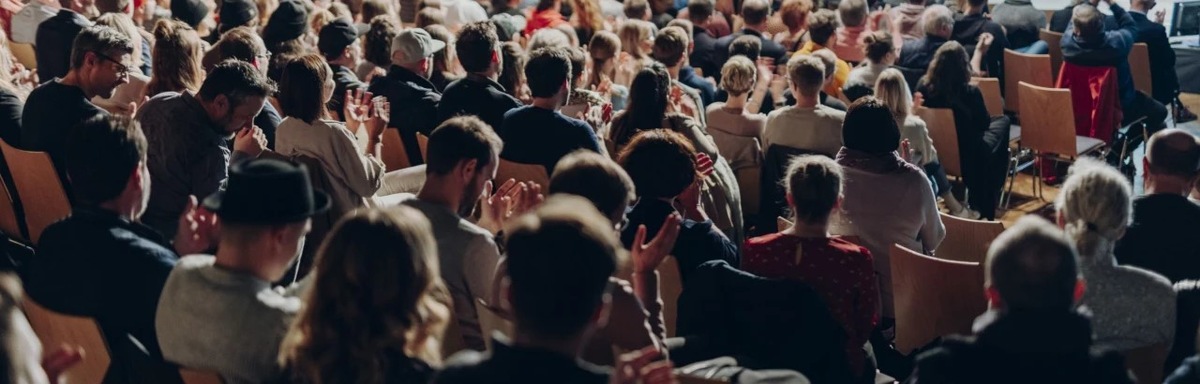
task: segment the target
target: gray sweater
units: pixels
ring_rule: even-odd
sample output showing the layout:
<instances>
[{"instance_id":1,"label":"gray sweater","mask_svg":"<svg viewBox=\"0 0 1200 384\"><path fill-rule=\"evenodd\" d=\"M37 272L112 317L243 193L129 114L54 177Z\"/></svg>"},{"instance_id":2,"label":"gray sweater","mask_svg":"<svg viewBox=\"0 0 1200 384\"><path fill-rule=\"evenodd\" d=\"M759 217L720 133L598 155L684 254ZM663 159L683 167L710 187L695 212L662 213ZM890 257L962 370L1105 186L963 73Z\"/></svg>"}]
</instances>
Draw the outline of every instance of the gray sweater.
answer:
<instances>
[{"instance_id":1,"label":"gray sweater","mask_svg":"<svg viewBox=\"0 0 1200 384\"><path fill-rule=\"evenodd\" d=\"M994 6L991 13L991 20L999 24L1005 28L1010 47L1023 48L1039 40L1039 29L1045 28L1047 24L1046 16L1044 11L1034 8L1030 0L1005 0L1005 2Z\"/></svg>"}]
</instances>

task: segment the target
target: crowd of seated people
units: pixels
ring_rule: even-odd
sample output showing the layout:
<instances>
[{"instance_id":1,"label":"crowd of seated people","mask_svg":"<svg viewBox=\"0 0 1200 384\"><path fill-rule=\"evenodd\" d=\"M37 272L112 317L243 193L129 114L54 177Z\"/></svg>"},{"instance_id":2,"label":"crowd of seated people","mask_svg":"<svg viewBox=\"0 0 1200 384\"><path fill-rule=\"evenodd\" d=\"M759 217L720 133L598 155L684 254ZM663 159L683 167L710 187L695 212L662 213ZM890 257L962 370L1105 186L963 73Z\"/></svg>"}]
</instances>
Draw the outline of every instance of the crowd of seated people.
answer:
<instances>
[{"instance_id":1,"label":"crowd of seated people","mask_svg":"<svg viewBox=\"0 0 1200 384\"><path fill-rule=\"evenodd\" d=\"M1175 383L1200 382L1196 335L1200 320L1189 291L1200 275L1200 138L1170 125L1166 111L1178 95L1175 60L1154 1L1079 0L1050 18L1031 1L841 0L361 0L102 0L90 1L10 0L0 5L0 141L39 154L54 171L38 181L61 185L30 195L20 175L39 164L9 160L0 163L0 179L16 226L0 245L0 382L43 384L78 375L79 364L110 358L98 381L108 383L182 383L181 369L215 376L225 383L674 383L691 376L736 383L1148 382L1145 375ZM1101 160L1077 158L1041 217L1023 217L999 203L1013 161L1010 132L1021 116L992 114L975 77L1003 78L1005 50L1044 55L1053 45L1070 65L1113 70L1122 123L1141 122L1147 130L1139 184ZM915 309L898 287L913 280L893 269L896 244L934 261L960 219L1011 223L975 260L984 284L973 328L946 332L912 352L897 347L898 319ZM41 343L49 329L33 307L96 321L105 351ZM1154 94L1136 91L1127 56L1137 41L1149 44ZM934 142L941 123L920 118L931 107L950 111L957 143ZM44 212L51 197L65 201L70 213ZM1040 41L1043 28L1063 32L1061 42ZM57 214L48 224L26 219Z\"/></svg>"}]
</instances>

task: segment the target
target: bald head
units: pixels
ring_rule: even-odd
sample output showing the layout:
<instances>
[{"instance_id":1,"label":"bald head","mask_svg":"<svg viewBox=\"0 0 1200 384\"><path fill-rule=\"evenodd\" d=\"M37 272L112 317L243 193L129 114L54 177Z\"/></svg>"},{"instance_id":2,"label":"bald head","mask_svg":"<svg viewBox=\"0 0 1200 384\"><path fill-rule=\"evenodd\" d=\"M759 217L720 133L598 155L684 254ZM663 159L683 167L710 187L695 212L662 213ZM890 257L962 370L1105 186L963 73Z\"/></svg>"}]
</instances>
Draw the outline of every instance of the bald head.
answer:
<instances>
[{"instance_id":1,"label":"bald head","mask_svg":"<svg viewBox=\"0 0 1200 384\"><path fill-rule=\"evenodd\" d=\"M1173 128L1163 130L1151 136L1147 145L1146 162L1147 174L1152 177L1160 177L1164 176L1181 178L1188 181L1196 177L1200 169L1200 144L1196 137L1185 131Z\"/></svg>"}]
</instances>

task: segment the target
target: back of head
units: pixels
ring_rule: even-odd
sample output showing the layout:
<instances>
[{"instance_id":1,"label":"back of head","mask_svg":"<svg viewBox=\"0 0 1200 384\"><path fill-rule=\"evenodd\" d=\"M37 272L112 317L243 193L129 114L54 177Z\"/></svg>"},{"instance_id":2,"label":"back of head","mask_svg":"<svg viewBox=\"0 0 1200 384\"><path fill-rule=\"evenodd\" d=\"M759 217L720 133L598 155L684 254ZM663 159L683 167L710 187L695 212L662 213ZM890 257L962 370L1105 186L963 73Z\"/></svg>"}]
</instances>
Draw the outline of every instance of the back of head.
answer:
<instances>
[{"instance_id":1,"label":"back of head","mask_svg":"<svg viewBox=\"0 0 1200 384\"><path fill-rule=\"evenodd\" d=\"M365 0L362 5L361 20L370 21L377 17L382 16L392 17L389 14L389 8L388 3L381 0Z\"/></svg>"},{"instance_id":2,"label":"back of head","mask_svg":"<svg viewBox=\"0 0 1200 384\"><path fill-rule=\"evenodd\" d=\"M785 178L787 193L791 198L794 217L795 221L811 224L822 224L826 222L841 196L842 186L844 178L842 167L832 159L819 155L803 155L795 158L789 163Z\"/></svg>"},{"instance_id":3,"label":"back of head","mask_svg":"<svg viewBox=\"0 0 1200 384\"><path fill-rule=\"evenodd\" d=\"M147 87L147 96L168 91L198 90L205 76L205 71L201 64L201 57L203 53L203 44L195 30L183 22L163 19L156 22L153 33L155 39L152 51L152 78Z\"/></svg>"},{"instance_id":4,"label":"back of head","mask_svg":"<svg viewBox=\"0 0 1200 384\"><path fill-rule=\"evenodd\" d=\"M304 307L282 343L280 359L290 368L293 380L300 382L331 382L342 380L376 381L386 368L378 365L393 353L400 352L429 364L441 362L440 346L431 340L439 338L450 315L447 304L448 294L440 276L435 243L429 221L418 211L406 205L384 209L357 210L340 220L326 237L316 257L312 286L306 293Z\"/></svg>"},{"instance_id":5,"label":"back of head","mask_svg":"<svg viewBox=\"0 0 1200 384\"><path fill-rule=\"evenodd\" d=\"M445 24L444 18L444 12L439 8L427 7L420 10L416 15L415 26L418 28L422 28L429 25L440 25Z\"/></svg>"},{"instance_id":6,"label":"back of head","mask_svg":"<svg viewBox=\"0 0 1200 384\"><path fill-rule=\"evenodd\" d=\"M927 85L931 93L944 96L948 99L952 99L961 95L966 88L971 76L969 57L965 48L956 41L948 41L937 50L926 72L920 81Z\"/></svg>"},{"instance_id":7,"label":"back of head","mask_svg":"<svg viewBox=\"0 0 1200 384\"><path fill-rule=\"evenodd\" d=\"M835 74L839 60L836 55L830 49L822 49L811 53L812 56L821 60L824 65L824 77L829 80Z\"/></svg>"},{"instance_id":8,"label":"back of head","mask_svg":"<svg viewBox=\"0 0 1200 384\"><path fill-rule=\"evenodd\" d=\"M113 59L119 59L123 54L133 54L133 42L129 37L117 30L106 26L93 26L84 29L75 37L71 54L71 69L82 69L87 53L103 55Z\"/></svg>"},{"instance_id":9,"label":"back of head","mask_svg":"<svg viewBox=\"0 0 1200 384\"><path fill-rule=\"evenodd\" d=\"M478 168L482 168L490 163L494 157L498 156L502 148L502 142L490 126L473 116L460 116L445 121L432 132L429 137L427 152L427 174L444 175L449 173L461 162L472 160L476 160Z\"/></svg>"},{"instance_id":10,"label":"back of head","mask_svg":"<svg viewBox=\"0 0 1200 384\"><path fill-rule=\"evenodd\" d=\"M694 23L704 23L714 14L714 0L690 0L688 3L687 8L690 20Z\"/></svg>"},{"instance_id":11,"label":"back of head","mask_svg":"<svg viewBox=\"0 0 1200 384\"><path fill-rule=\"evenodd\" d=\"M1103 20L1104 16L1096 7L1085 3L1074 7L1071 21L1074 28L1074 33L1079 36L1094 38L1100 35L1104 32Z\"/></svg>"},{"instance_id":12,"label":"back of head","mask_svg":"<svg viewBox=\"0 0 1200 384\"><path fill-rule=\"evenodd\" d=\"M529 52L543 48L556 47L564 48L573 46L570 38L567 34L560 30L552 28L543 28L536 31L529 40L527 48Z\"/></svg>"},{"instance_id":13,"label":"back of head","mask_svg":"<svg viewBox=\"0 0 1200 384\"><path fill-rule=\"evenodd\" d=\"M1111 249L1122 234L1130 221L1132 213L1132 194L1131 187L1123 175L1115 169L1100 161L1084 157L1075 162L1054 203L1062 219L1065 232L1074 242L1084 262L1107 262L1111 256Z\"/></svg>"},{"instance_id":14,"label":"back of head","mask_svg":"<svg viewBox=\"0 0 1200 384\"><path fill-rule=\"evenodd\" d=\"M1200 170L1200 142L1188 132L1175 128L1162 130L1152 135L1147 145L1146 157L1149 168L1149 174L1156 176L1170 176L1189 181L1195 178Z\"/></svg>"},{"instance_id":15,"label":"back of head","mask_svg":"<svg viewBox=\"0 0 1200 384\"><path fill-rule=\"evenodd\" d=\"M793 86L801 93L797 96L817 97L824 83L826 67L822 60L814 56L808 55L795 55L787 62L787 71Z\"/></svg>"},{"instance_id":16,"label":"back of head","mask_svg":"<svg viewBox=\"0 0 1200 384\"><path fill-rule=\"evenodd\" d=\"M923 13L921 17L921 24L924 32L928 35L946 37L948 38L953 29L954 23L954 18L953 13L947 7L940 5L930 5Z\"/></svg>"},{"instance_id":17,"label":"back of head","mask_svg":"<svg viewBox=\"0 0 1200 384\"><path fill-rule=\"evenodd\" d=\"M97 0L93 2L97 10L102 14L115 13L125 14L126 11L132 11L131 5L133 1L129 0Z\"/></svg>"},{"instance_id":18,"label":"back of head","mask_svg":"<svg viewBox=\"0 0 1200 384\"><path fill-rule=\"evenodd\" d=\"M572 88L579 87L581 86L580 82L583 74L588 64L588 57L583 48L577 47L570 47L565 49L571 65L571 71L570 76Z\"/></svg>"},{"instance_id":19,"label":"back of head","mask_svg":"<svg viewBox=\"0 0 1200 384\"><path fill-rule=\"evenodd\" d=\"M364 35L363 50L363 55L364 59L378 67L385 68L391 66L391 42L399 32L398 28L391 17L385 16L382 16L371 19L368 32Z\"/></svg>"},{"instance_id":20,"label":"back of head","mask_svg":"<svg viewBox=\"0 0 1200 384\"><path fill-rule=\"evenodd\" d=\"M726 91L730 96L739 96L750 92L755 86L757 79L757 68L754 63L744 56L732 56L724 65L721 70L721 78L720 87Z\"/></svg>"},{"instance_id":21,"label":"back of head","mask_svg":"<svg viewBox=\"0 0 1200 384\"><path fill-rule=\"evenodd\" d=\"M609 158L600 154L585 150L579 150L561 158L553 170L547 189L550 194L564 193L586 198L602 213L615 223L619 221L629 203L635 198L634 184L628 175L619 165Z\"/></svg>"},{"instance_id":22,"label":"back of head","mask_svg":"<svg viewBox=\"0 0 1200 384\"><path fill-rule=\"evenodd\" d=\"M146 160L147 142L137 121L126 116L105 114L93 117L72 128L67 138L65 150L68 175L76 202L88 206L94 206L118 198L125 189L130 179L138 169L138 165Z\"/></svg>"},{"instance_id":23,"label":"back of head","mask_svg":"<svg viewBox=\"0 0 1200 384\"><path fill-rule=\"evenodd\" d=\"M868 5L866 0L842 0L838 7L838 14L843 24L848 27L858 27L866 24L868 13Z\"/></svg>"},{"instance_id":24,"label":"back of head","mask_svg":"<svg viewBox=\"0 0 1200 384\"><path fill-rule=\"evenodd\" d=\"M680 18L676 18L667 23L666 28L674 27L682 29L685 33L685 35L688 39L690 41L694 31L695 25L690 21L686 19Z\"/></svg>"},{"instance_id":25,"label":"back of head","mask_svg":"<svg viewBox=\"0 0 1200 384\"><path fill-rule=\"evenodd\" d=\"M105 13L98 17L94 21L95 25L100 25L112 28L131 40L131 42L137 40L140 44L140 34L137 26L129 15L122 13L109 12L111 13Z\"/></svg>"},{"instance_id":26,"label":"back of head","mask_svg":"<svg viewBox=\"0 0 1200 384\"><path fill-rule=\"evenodd\" d=\"M913 103L912 99L912 95L903 74L899 70L892 68L883 71L876 80L874 94L876 98L887 106L896 120L900 124L910 115Z\"/></svg>"},{"instance_id":27,"label":"back of head","mask_svg":"<svg viewBox=\"0 0 1200 384\"><path fill-rule=\"evenodd\" d=\"M850 105L843 123L843 141L845 148L877 155L893 152L898 148L901 138L897 123L889 107L875 97L867 96L859 99Z\"/></svg>"},{"instance_id":28,"label":"back of head","mask_svg":"<svg viewBox=\"0 0 1200 384\"><path fill-rule=\"evenodd\" d=\"M881 31L875 31L863 36L864 50L865 57L872 63L881 64L889 53L894 53L894 42L891 35L887 32Z\"/></svg>"},{"instance_id":29,"label":"back of head","mask_svg":"<svg viewBox=\"0 0 1200 384\"><path fill-rule=\"evenodd\" d=\"M747 0L742 4L741 15L746 26L754 26L761 25L766 22L770 14L770 4L764 0Z\"/></svg>"},{"instance_id":30,"label":"back of head","mask_svg":"<svg viewBox=\"0 0 1200 384\"><path fill-rule=\"evenodd\" d=\"M503 60L501 71L497 78L497 82L510 94L515 95L519 90L520 84L524 76L523 72L527 58L526 51L516 42L505 42L501 44L501 52Z\"/></svg>"},{"instance_id":31,"label":"back of head","mask_svg":"<svg viewBox=\"0 0 1200 384\"><path fill-rule=\"evenodd\" d=\"M311 124L316 119L326 117L326 109L323 95L326 82L331 81L332 71L329 66L321 56L314 54L306 54L290 61L283 67L278 99L283 116L296 118Z\"/></svg>"},{"instance_id":32,"label":"back of head","mask_svg":"<svg viewBox=\"0 0 1200 384\"><path fill-rule=\"evenodd\" d=\"M536 50L531 53L525 65L524 71L527 83L533 98L550 98L556 96L565 85L570 90L570 77L572 69L568 48L560 47L549 47Z\"/></svg>"},{"instance_id":33,"label":"back of head","mask_svg":"<svg viewBox=\"0 0 1200 384\"><path fill-rule=\"evenodd\" d=\"M676 27L667 27L660 31L655 38L652 53L653 58L658 61L669 67L673 67L682 63L686 55L687 48L689 43L689 36L682 28Z\"/></svg>"},{"instance_id":34,"label":"back of head","mask_svg":"<svg viewBox=\"0 0 1200 384\"><path fill-rule=\"evenodd\" d=\"M198 94L201 99L211 101L222 95L229 99L230 105L234 107L240 105L249 98L266 98L276 91L274 83L249 63L235 60L227 60L216 65L208 74Z\"/></svg>"},{"instance_id":35,"label":"back of head","mask_svg":"<svg viewBox=\"0 0 1200 384\"><path fill-rule=\"evenodd\" d=\"M210 68L223 61L232 59L252 63L257 59L268 55L265 45L260 36L250 27L236 27L227 31L205 56L205 67Z\"/></svg>"},{"instance_id":36,"label":"back of head","mask_svg":"<svg viewBox=\"0 0 1200 384\"><path fill-rule=\"evenodd\" d=\"M588 45L588 53L591 57L593 61L605 61L613 59L621 50L622 43L620 37L611 31L603 30L595 33L592 37ZM599 69L599 63L595 66Z\"/></svg>"},{"instance_id":37,"label":"back of head","mask_svg":"<svg viewBox=\"0 0 1200 384\"><path fill-rule=\"evenodd\" d=\"M750 35L743 35L734 39L730 44L728 53L730 57L741 55L753 61L757 61L761 54L762 41L756 36Z\"/></svg>"},{"instance_id":38,"label":"back of head","mask_svg":"<svg viewBox=\"0 0 1200 384\"><path fill-rule=\"evenodd\" d=\"M650 13L650 6L648 0L625 0L623 10L625 17L631 20L642 20L646 15Z\"/></svg>"},{"instance_id":39,"label":"back of head","mask_svg":"<svg viewBox=\"0 0 1200 384\"><path fill-rule=\"evenodd\" d=\"M809 19L809 27L810 37L814 43L824 46L829 45L831 39L840 25L838 19L838 15L833 11L826 9L821 9L813 12Z\"/></svg>"},{"instance_id":40,"label":"back of head","mask_svg":"<svg viewBox=\"0 0 1200 384\"><path fill-rule=\"evenodd\" d=\"M472 73L485 72L491 67L493 55L498 54L499 40L494 24L487 21L465 24L457 34L455 49L460 62L465 71Z\"/></svg>"},{"instance_id":41,"label":"back of head","mask_svg":"<svg viewBox=\"0 0 1200 384\"><path fill-rule=\"evenodd\" d=\"M635 76L631 84L627 108L619 118L615 120L610 131L610 137L618 148L623 147L638 130L659 128L663 128L671 82L667 69L660 63L654 62L643 67Z\"/></svg>"},{"instance_id":42,"label":"back of head","mask_svg":"<svg viewBox=\"0 0 1200 384\"><path fill-rule=\"evenodd\" d=\"M1024 216L994 240L989 248L985 264L985 283L999 294L1004 311L1042 311L1069 310L1074 306L1076 285L1079 277L1078 264L1075 249L1060 230L1049 222L1035 215Z\"/></svg>"},{"instance_id":43,"label":"back of head","mask_svg":"<svg viewBox=\"0 0 1200 384\"><path fill-rule=\"evenodd\" d=\"M663 129L654 129L640 132L633 137L628 144L624 146L618 158L618 163L625 169L636 188L637 196L644 198L673 198L681 193L697 179L695 167L695 149L683 134Z\"/></svg>"},{"instance_id":44,"label":"back of head","mask_svg":"<svg viewBox=\"0 0 1200 384\"><path fill-rule=\"evenodd\" d=\"M510 283L509 297L518 331L538 337L557 340L574 338L586 329L601 309L608 290L608 280L616 270L623 250L609 222L585 200L579 197L558 195L553 196L532 212L514 219L506 227L507 272Z\"/></svg>"},{"instance_id":45,"label":"back of head","mask_svg":"<svg viewBox=\"0 0 1200 384\"><path fill-rule=\"evenodd\" d=\"M813 2L810 0L784 0L778 11L782 22L789 30L793 31L801 29L805 24L808 16L813 7Z\"/></svg>"}]
</instances>

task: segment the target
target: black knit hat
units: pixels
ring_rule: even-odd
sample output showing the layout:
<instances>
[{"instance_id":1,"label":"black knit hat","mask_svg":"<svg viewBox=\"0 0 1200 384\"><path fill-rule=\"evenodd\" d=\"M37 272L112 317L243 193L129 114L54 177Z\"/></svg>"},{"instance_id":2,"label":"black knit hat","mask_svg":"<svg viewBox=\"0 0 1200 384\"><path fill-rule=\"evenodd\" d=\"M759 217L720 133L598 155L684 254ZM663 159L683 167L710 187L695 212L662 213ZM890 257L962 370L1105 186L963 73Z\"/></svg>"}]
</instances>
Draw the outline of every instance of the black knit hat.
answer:
<instances>
[{"instance_id":1,"label":"black knit hat","mask_svg":"<svg viewBox=\"0 0 1200 384\"><path fill-rule=\"evenodd\" d=\"M221 33L230 29L249 24L250 21L258 17L258 10L256 5L253 0L223 0L219 8L220 29Z\"/></svg>"},{"instance_id":2,"label":"black knit hat","mask_svg":"<svg viewBox=\"0 0 1200 384\"><path fill-rule=\"evenodd\" d=\"M898 149L901 138L900 132L895 119L887 106L874 97L865 96L852 103L845 116L842 131L844 147L872 154L882 154L892 152Z\"/></svg>"},{"instance_id":3,"label":"black knit hat","mask_svg":"<svg viewBox=\"0 0 1200 384\"><path fill-rule=\"evenodd\" d=\"M307 9L300 1L294 0L287 0L281 2L269 19L263 31L263 39L267 46L271 47L278 43L298 38L305 32L308 25Z\"/></svg>"},{"instance_id":4,"label":"black knit hat","mask_svg":"<svg viewBox=\"0 0 1200 384\"><path fill-rule=\"evenodd\" d=\"M195 29L208 15L211 10L204 4L202 0L172 0L170 6L172 17L181 21L187 24Z\"/></svg>"}]
</instances>

